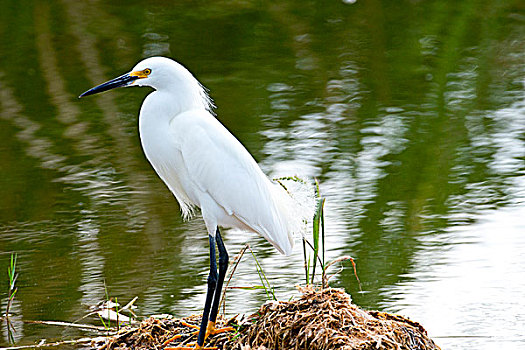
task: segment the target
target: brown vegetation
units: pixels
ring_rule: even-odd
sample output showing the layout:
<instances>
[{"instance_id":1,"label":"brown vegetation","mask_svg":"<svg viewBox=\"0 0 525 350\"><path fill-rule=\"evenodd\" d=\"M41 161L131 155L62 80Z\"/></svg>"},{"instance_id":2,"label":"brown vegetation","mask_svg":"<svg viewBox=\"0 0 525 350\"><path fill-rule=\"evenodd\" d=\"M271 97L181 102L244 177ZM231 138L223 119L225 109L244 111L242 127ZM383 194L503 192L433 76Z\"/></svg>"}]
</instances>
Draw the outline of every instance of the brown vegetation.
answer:
<instances>
[{"instance_id":1,"label":"brown vegetation","mask_svg":"<svg viewBox=\"0 0 525 350\"><path fill-rule=\"evenodd\" d=\"M338 289L315 290L311 288L303 288L301 299L287 302L268 302L256 313L240 322L235 318L228 321L219 319L218 326L231 325L237 328L238 332L223 333L209 338L207 346L214 346L220 349L237 349L241 350L254 349L270 349L274 350L287 349L415 349L440 349L429 337L421 325L402 316L376 311L365 311L351 303L350 296ZM139 328L125 329L105 343L98 349L161 349L186 344L195 340L194 329L185 326L178 319L160 319L149 318L141 323ZM183 321L197 325L201 319L193 315ZM180 338L166 344L165 342L176 334L183 334Z\"/></svg>"}]
</instances>

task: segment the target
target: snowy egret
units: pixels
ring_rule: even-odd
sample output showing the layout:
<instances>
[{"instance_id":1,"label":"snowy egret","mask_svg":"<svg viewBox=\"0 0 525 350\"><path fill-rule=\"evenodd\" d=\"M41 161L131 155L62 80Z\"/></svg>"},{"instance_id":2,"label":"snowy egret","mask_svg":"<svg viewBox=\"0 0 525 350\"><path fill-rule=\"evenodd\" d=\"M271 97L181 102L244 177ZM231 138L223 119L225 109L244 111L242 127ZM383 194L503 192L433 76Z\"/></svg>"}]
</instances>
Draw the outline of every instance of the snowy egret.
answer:
<instances>
[{"instance_id":1,"label":"snowy egret","mask_svg":"<svg viewBox=\"0 0 525 350\"><path fill-rule=\"evenodd\" d=\"M183 217L188 218L193 214L196 207L200 208L208 232L210 249L210 270L207 282L207 290L205 306L195 349L203 349L206 337L219 331L215 327L222 287L228 264L228 255L218 227L234 227L257 233L269 241L279 252L289 255L293 247L293 234L301 220L291 208L292 203L288 194L282 187L272 182L266 177L250 154L243 146L214 116L212 110L214 106L205 89L193 75L179 63L164 57L151 57L141 61L129 72L84 92L79 98L119 87L136 86L148 86L154 89L144 100L139 114L139 134L145 155L157 173L174 195L180 205ZM215 252L215 244L219 253L218 274Z\"/></svg>"}]
</instances>

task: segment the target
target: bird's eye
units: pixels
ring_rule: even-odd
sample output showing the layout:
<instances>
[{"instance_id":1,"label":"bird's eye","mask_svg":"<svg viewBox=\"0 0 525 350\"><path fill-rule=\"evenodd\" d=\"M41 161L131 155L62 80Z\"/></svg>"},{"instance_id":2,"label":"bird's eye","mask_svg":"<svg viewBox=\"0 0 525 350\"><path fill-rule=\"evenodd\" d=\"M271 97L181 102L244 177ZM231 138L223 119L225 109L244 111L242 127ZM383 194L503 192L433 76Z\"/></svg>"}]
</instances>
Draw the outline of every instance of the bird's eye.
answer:
<instances>
[{"instance_id":1,"label":"bird's eye","mask_svg":"<svg viewBox=\"0 0 525 350\"><path fill-rule=\"evenodd\" d=\"M143 72L146 76L147 75L151 74L151 69L147 68L148 69L144 69Z\"/></svg>"}]
</instances>

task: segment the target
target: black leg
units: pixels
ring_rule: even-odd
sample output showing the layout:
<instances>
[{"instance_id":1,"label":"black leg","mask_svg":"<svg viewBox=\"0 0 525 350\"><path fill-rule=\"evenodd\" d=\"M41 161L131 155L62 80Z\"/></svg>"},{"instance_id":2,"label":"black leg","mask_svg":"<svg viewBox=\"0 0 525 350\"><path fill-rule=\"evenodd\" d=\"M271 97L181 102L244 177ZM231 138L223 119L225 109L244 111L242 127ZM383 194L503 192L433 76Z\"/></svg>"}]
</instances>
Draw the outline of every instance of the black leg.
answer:
<instances>
[{"instance_id":1,"label":"black leg","mask_svg":"<svg viewBox=\"0 0 525 350\"><path fill-rule=\"evenodd\" d=\"M215 248L215 239L211 236L209 236L210 254L210 270L207 283L208 287L207 292L205 305L201 323L198 336L197 342L198 346L202 347L204 343L205 339L207 325L210 314L210 310L212 303L213 297L215 293L217 285L217 268Z\"/></svg>"},{"instance_id":2,"label":"black leg","mask_svg":"<svg viewBox=\"0 0 525 350\"><path fill-rule=\"evenodd\" d=\"M216 232L216 237L219 254L219 272L212 306L210 314L210 322L215 323L217 318L222 289L223 284L227 270L229 257L226 249L222 240L218 226Z\"/></svg>"}]
</instances>

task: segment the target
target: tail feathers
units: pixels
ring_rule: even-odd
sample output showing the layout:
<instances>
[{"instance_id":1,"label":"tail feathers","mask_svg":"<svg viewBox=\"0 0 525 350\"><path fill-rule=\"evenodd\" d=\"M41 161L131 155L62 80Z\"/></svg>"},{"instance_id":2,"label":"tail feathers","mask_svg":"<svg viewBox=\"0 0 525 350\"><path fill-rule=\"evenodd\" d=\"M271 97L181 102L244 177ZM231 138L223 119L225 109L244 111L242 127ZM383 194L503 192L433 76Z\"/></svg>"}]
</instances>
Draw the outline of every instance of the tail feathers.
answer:
<instances>
[{"instance_id":1,"label":"tail feathers","mask_svg":"<svg viewBox=\"0 0 525 350\"><path fill-rule=\"evenodd\" d=\"M279 250L282 250L285 255L290 255L292 251L294 243L294 236L301 234L302 238L307 235L311 229L316 203L316 197L314 187L307 182L297 177L291 178L283 178L275 180L272 187L272 194L277 211L276 216L284 234L276 235L278 247L275 243L271 243Z\"/></svg>"},{"instance_id":2,"label":"tail feathers","mask_svg":"<svg viewBox=\"0 0 525 350\"><path fill-rule=\"evenodd\" d=\"M284 178L278 179L273 182L268 182L269 196L271 197L267 203L272 203L268 211L259 212L262 216L248 220L239 215L235 216L248 227L265 238L281 253L285 255L291 255L293 249L295 236L300 235L304 237L311 233L312 221L316 205L316 194L313 186L305 181L295 177L293 178Z\"/></svg>"}]
</instances>

